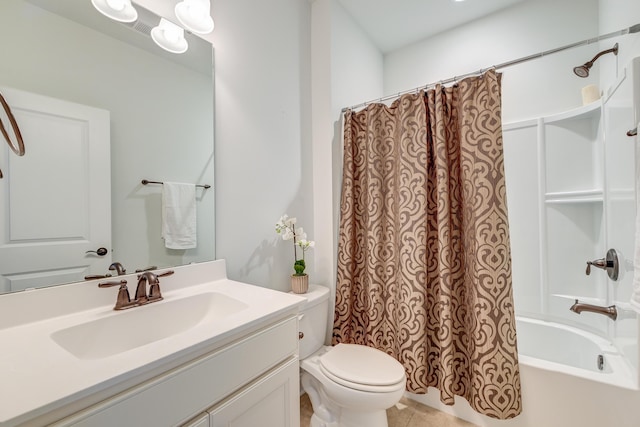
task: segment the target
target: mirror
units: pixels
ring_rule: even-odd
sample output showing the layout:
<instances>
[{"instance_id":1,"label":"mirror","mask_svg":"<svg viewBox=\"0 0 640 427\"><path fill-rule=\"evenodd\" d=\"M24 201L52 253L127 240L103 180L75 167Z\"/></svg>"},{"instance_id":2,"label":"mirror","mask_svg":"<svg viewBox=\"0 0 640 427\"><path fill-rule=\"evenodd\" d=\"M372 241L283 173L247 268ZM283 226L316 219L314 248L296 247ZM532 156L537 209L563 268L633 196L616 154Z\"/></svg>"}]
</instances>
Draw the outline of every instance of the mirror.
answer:
<instances>
[{"instance_id":1,"label":"mirror","mask_svg":"<svg viewBox=\"0 0 640 427\"><path fill-rule=\"evenodd\" d=\"M112 260L122 263L128 273L151 266L167 267L214 259L213 114L213 52L211 44L191 34L185 33L189 46L188 52L179 55L166 52L156 45L148 34L150 28L137 28L132 24L122 24L107 18L94 9L90 0L3 0L0 4L0 29L3 65L0 69L0 87L10 88L110 111L110 132L111 194L99 194L92 197L111 197L111 240L110 247ZM197 245L196 249L174 250L165 248L161 235L161 185L141 185L143 178L151 181L178 182L212 185L210 189L196 188L197 222ZM4 144L0 156L0 163L5 176L0 185L5 187L12 176L6 165L15 155ZM19 161L29 161L29 141L25 139L26 153ZM141 16L154 16L138 5L134 5ZM33 206L46 214L47 206L41 206L34 199ZM0 286L0 293L13 290ZM39 181L39 185L46 186L46 178ZM57 194L56 198L65 199L65 194ZM102 271L91 274L108 274L112 272ZM7 212L10 206L1 206Z\"/></svg>"}]
</instances>

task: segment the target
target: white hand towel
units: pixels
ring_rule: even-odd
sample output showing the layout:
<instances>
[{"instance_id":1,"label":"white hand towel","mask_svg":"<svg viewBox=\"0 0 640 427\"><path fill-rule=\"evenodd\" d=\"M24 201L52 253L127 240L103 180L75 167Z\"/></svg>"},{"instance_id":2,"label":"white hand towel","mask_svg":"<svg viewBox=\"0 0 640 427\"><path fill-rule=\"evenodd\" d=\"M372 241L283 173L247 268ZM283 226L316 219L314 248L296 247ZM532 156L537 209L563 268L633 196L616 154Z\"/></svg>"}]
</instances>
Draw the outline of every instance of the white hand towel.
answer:
<instances>
[{"instance_id":1,"label":"white hand towel","mask_svg":"<svg viewBox=\"0 0 640 427\"><path fill-rule=\"evenodd\" d=\"M186 249L195 248L197 244L196 233L196 210L195 185L169 182L165 182L163 186L162 199L162 237L165 241L165 247L171 249Z\"/></svg>"},{"instance_id":2,"label":"white hand towel","mask_svg":"<svg viewBox=\"0 0 640 427\"><path fill-rule=\"evenodd\" d=\"M635 239L634 262L634 269L633 288L630 303L631 307L640 314L640 172L639 165L636 164L636 210ZM638 143L640 139L636 136L633 143ZM636 163L640 160L637 157Z\"/></svg>"}]
</instances>

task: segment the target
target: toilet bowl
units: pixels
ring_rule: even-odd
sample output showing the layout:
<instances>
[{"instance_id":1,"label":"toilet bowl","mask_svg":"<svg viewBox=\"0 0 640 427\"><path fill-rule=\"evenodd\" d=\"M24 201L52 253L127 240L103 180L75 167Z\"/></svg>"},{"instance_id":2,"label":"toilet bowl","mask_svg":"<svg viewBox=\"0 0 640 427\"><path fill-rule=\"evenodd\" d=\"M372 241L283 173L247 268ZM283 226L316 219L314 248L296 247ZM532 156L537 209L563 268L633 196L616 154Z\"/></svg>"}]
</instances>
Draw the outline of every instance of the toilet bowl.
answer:
<instances>
[{"instance_id":1,"label":"toilet bowl","mask_svg":"<svg viewBox=\"0 0 640 427\"><path fill-rule=\"evenodd\" d=\"M339 344L333 347L323 345L328 324L329 288L311 285L307 294L299 295L307 298L307 302L303 305L299 319L299 328L301 333L300 350L301 383L303 389L309 396L314 412L310 423L311 427L387 427L386 409L397 403L404 393L406 379L403 366L393 358L380 350L356 344Z\"/></svg>"}]
</instances>

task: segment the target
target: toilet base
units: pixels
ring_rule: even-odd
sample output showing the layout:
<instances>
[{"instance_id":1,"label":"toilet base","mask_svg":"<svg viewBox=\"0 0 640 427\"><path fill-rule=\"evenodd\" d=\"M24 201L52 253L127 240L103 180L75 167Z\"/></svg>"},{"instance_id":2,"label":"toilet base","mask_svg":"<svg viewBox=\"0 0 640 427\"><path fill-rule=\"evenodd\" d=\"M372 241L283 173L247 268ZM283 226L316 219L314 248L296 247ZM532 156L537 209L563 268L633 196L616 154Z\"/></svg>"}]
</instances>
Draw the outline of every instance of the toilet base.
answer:
<instances>
[{"instance_id":1,"label":"toilet base","mask_svg":"<svg viewBox=\"0 0 640 427\"><path fill-rule=\"evenodd\" d=\"M338 421L328 421L321 418L314 412L310 420L310 427L388 427L386 411L379 411L363 413L362 412L348 411L342 410Z\"/></svg>"},{"instance_id":2,"label":"toilet base","mask_svg":"<svg viewBox=\"0 0 640 427\"><path fill-rule=\"evenodd\" d=\"M360 409L352 409L338 404L332 399L328 397L324 388L320 385L319 381L307 372L303 372L301 378L302 387L307 393L312 406L313 412L310 422L310 427L388 427L386 409L368 409L364 411ZM396 400L401 399L399 394Z\"/></svg>"},{"instance_id":3,"label":"toilet base","mask_svg":"<svg viewBox=\"0 0 640 427\"><path fill-rule=\"evenodd\" d=\"M376 390L363 391L345 386L334 381L324 374L320 366L320 358L333 349L330 347L325 347L301 361L301 386L308 395L312 405L313 411L310 427L388 427L386 409L391 407L399 401L404 393L406 380L403 376L401 381L393 386L380 387Z\"/></svg>"}]
</instances>

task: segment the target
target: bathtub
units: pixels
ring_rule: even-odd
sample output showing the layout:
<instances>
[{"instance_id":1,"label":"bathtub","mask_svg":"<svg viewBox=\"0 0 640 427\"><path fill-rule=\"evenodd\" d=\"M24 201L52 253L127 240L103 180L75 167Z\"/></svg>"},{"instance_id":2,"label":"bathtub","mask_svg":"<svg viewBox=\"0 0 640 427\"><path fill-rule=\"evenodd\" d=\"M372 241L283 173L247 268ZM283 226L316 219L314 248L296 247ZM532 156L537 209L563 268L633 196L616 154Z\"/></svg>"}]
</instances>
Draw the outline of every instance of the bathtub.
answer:
<instances>
[{"instance_id":1,"label":"bathtub","mask_svg":"<svg viewBox=\"0 0 640 427\"><path fill-rule=\"evenodd\" d=\"M517 418L504 421L495 420L479 414L472 410L465 400L457 397L454 406L443 405L439 400L439 391L432 389L425 395L408 394L409 398L461 418L482 427L640 427L640 392L638 388L637 373L611 343L596 335L561 324L520 317L517 321L517 332L523 404L523 411Z\"/></svg>"},{"instance_id":2,"label":"bathtub","mask_svg":"<svg viewBox=\"0 0 640 427\"><path fill-rule=\"evenodd\" d=\"M596 335L565 325L533 319L519 317L516 326L518 343L519 361L522 364L575 376L595 381L632 389L636 388L635 376L629 364L612 343Z\"/></svg>"}]
</instances>

